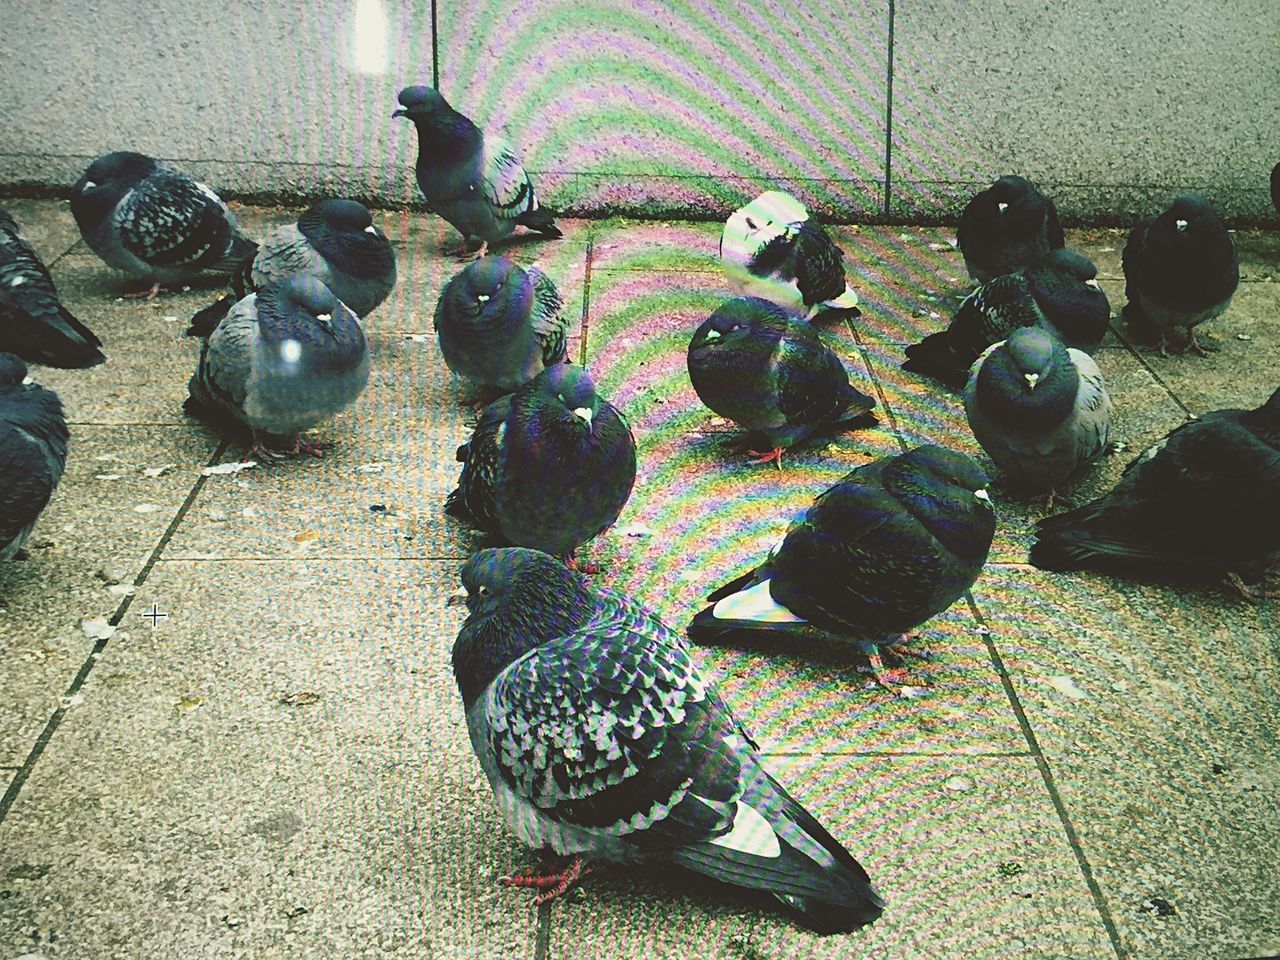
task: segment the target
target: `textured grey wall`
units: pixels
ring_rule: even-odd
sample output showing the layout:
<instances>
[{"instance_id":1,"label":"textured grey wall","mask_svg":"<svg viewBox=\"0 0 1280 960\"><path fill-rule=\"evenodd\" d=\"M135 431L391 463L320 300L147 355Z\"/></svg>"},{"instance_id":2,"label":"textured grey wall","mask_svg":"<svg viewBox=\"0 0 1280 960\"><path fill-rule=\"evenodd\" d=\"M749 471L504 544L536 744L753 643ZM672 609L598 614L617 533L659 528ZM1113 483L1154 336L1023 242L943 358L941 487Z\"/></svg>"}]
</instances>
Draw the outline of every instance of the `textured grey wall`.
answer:
<instances>
[{"instance_id":1,"label":"textured grey wall","mask_svg":"<svg viewBox=\"0 0 1280 960\"><path fill-rule=\"evenodd\" d=\"M503 131L518 143L548 205L576 213L627 212L717 217L767 184L782 185L831 218L863 220L933 220L954 216L965 196L1003 172L1024 172L1056 199L1064 215L1089 221L1126 222L1189 187L1208 194L1231 218L1273 218L1266 180L1280 153L1280 13L1275 0L1138 0L1121 8L1110 2L906 0L795 0L438 0L438 72L445 96L484 127ZM221 4L167 0L146 3L7 0L0 36L0 185L66 188L100 153L129 148L171 159L228 195L304 198L341 193L395 205L413 199L414 130L390 115L400 86L433 78L431 5L401 0ZM380 7L386 34L356 25ZM360 38L382 62L360 68Z\"/></svg>"}]
</instances>

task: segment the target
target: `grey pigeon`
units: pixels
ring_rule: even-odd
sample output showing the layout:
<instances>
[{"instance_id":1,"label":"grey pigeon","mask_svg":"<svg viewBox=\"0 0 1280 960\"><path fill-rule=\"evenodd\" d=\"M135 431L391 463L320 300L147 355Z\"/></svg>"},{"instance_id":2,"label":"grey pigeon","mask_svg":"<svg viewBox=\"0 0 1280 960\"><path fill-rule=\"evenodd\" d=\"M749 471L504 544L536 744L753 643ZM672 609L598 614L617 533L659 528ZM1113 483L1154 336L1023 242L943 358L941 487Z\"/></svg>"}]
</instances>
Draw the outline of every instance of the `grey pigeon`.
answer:
<instances>
[{"instance_id":1,"label":"grey pigeon","mask_svg":"<svg viewBox=\"0 0 1280 960\"><path fill-rule=\"evenodd\" d=\"M397 281L395 252L384 233L374 224L369 210L358 202L346 199L326 199L308 208L294 224L279 225L263 239L252 259L246 259L231 280L232 292L194 315L187 335L206 337L235 302L270 282L297 273L313 276L325 284L344 304L363 320L386 299Z\"/></svg>"},{"instance_id":2,"label":"grey pigeon","mask_svg":"<svg viewBox=\"0 0 1280 960\"><path fill-rule=\"evenodd\" d=\"M101 341L61 303L50 275L43 262L21 233L16 223L6 209L0 208L0 351L11 352L30 362L61 368L83 368L102 363L105 358L100 349Z\"/></svg>"},{"instance_id":3,"label":"grey pigeon","mask_svg":"<svg viewBox=\"0 0 1280 960\"><path fill-rule=\"evenodd\" d=\"M988 348L972 366L964 395L968 423L984 450L1012 485L1029 493L1050 492L1079 467L1098 459L1107 448L1112 404L1097 363L1085 352L1067 348L1048 330L1025 326L1013 332L1008 339Z\"/></svg>"},{"instance_id":4,"label":"grey pigeon","mask_svg":"<svg viewBox=\"0 0 1280 960\"><path fill-rule=\"evenodd\" d=\"M513 146L500 137L485 135L473 122L453 109L436 89L425 86L410 86L401 90L397 99L402 106L391 115L408 117L416 127L420 141L415 176L430 210L441 216L462 234L463 241L458 253L467 258L484 255L488 244L508 238L519 224L552 238L563 236L554 223L554 213L540 206L531 183Z\"/></svg>"},{"instance_id":5,"label":"grey pigeon","mask_svg":"<svg viewBox=\"0 0 1280 960\"><path fill-rule=\"evenodd\" d=\"M563 302L552 281L537 268L523 269L504 257L490 254L466 266L445 285L437 304L434 321L443 358L451 371L478 384L510 392L523 385L548 366L566 361L567 320L562 311Z\"/></svg>"},{"instance_id":6,"label":"grey pigeon","mask_svg":"<svg viewBox=\"0 0 1280 960\"><path fill-rule=\"evenodd\" d=\"M251 428L254 452L265 457L275 456L261 434L292 437L292 451L320 455L321 448L304 440L300 433L352 403L364 389L369 376L368 346L358 318L318 279L300 274L271 282L237 302L212 331L202 348L198 368L189 385L188 413L221 413Z\"/></svg>"},{"instance_id":7,"label":"grey pigeon","mask_svg":"<svg viewBox=\"0 0 1280 960\"><path fill-rule=\"evenodd\" d=\"M876 401L850 385L848 374L838 357L822 343L815 330L770 301L746 296L726 302L697 328L688 348L687 363L691 382L703 403L718 414L764 436L769 450L756 461L781 463L782 451L818 431L842 424L872 425L877 420L869 413Z\"/></svg>"},{"instance_id":8,"label":"grey pigeon","mask_svg":"<svg viewBox=\"0 0 1280 960\"><path fill-rule=\"evenodd\" d=\"M869 659L874 676L892 690L878 648L904 653L901 636L948 607L972 586L985 563L996 525L986 487L989 478L971 457L944 447L928 445L858 467L816 498L803 517L792 523L781 542L758 567L710 593L709 606L696 615L688 627L689 637L699 643L725 643L740 635L793 637L800 641L820 635L851 639Z\"/></svg>"},{"instance_id":9,"label":"grey pigeon","mask_svg":"<svg viewBox=\"0 0 1280 960\"><path fill-rule=\"evenodd\" d=\"M1213 411L1178 427L1130 463L1112 491L1085 506L1041 520L1029 559L1036 566L1053 571L1088 569L1124 576L1180 582L1212 582L1225 578L1246 594L1245 583L1259 581L1280 550L1280 511L1276 504L1280 486L1280 388L1262 405L1254 410L1228 409Z\"/></svg>"},{"instance_id":10,"label":"grey pigeon","mask_svg":"<svg viewBox=\"0 0 1280 960\"><path fill-rule=\"evenodd\" d=\"M569 558L575 549L614 523L630 495L636 472L636 450L630 428L616 409L597 394L587 370L575 365L559 364L549 367L524 386L484 408L470 440L457 450L457 459L464 464L457 488L447 498L446 511L514 545L531 547Z\"/></svg>"},{"instance_id":11,"label":"grey pigeon","mask_svg":"<svg viewBox=\"0 0 1280 960\"><path fill-rule=\"evenodd\" d=\"M817 313L836 310L851 318L859 316L857 294L847 286L842 253L821 224L811 219L803 205L788 194L778 191L768 191L733 213L726 222L720 242L720 256L731 285L742 294L761 297L776 303L798 316L814 317Z\"/></svg>"},{"instance_id":12,"label":"grey pigeon","mask_svg":"<svg viewBox=\"0 0 1280 960\"><path fill-rule=\"evenodd\" d=\"M184 173L150 157L132 152L115 152L95 160L74 187L70 206L85 242L110 266L153 283L146 296L154 296L161 284L176 285L205 270L230 273L256 251L253 242L241 234L233 214L213 190Z\"/></svg>"},{"instance_id":13,"label":"grey pigeon","mask_svg":"<svg viewBox=\"0 0 1280 960\"><path fill-rule=\"evenodd\" d=\"M1122 262L1126 280L1126 305L1123 312L1127 322L1157 335L1160 352L1165 356L1167 332L1171 328L1186 328L1189 347L1204 356L1207 348L1196 340L1194 326L1221 315L1230 302L1239 283L1239 267L1235 244L1220 216L1206 198L1195 194L1183 194L1159 215L1145 220L1132 230L1123 251Z\"/></svg>"},{"instance_id":14,"label":"grey pigeon","mask_svg":"<svg viewBox=\"0 0 1280 960\"><path fill-rule=\"evenodd\" d=\"M855 858L769 774L754 742L730 711L714 685L700 675L682 639L635 599L589 586L581 575L550 555L526 548L486 549L470 558L461 573L469 612L453 648L452 658L472 745L508 827L527 845L568 860L502 880L509 885L539 889L538 904L562 894L598 861L627 864L672 863L730 884L772 894L804 925L820 933L848 932L877 919L885 905Z\"/></svg>"},{"instance_id":15,"label":"grey pigeon","mask_svg":"<svg viewBox=\"0 0 1280 960\"><path fill-rule=\"evenodd\" d=\"M963 302L947 328L907 347L903 369L935 378L953 389L963 389L970 367L982 351L1024 326L1039 326L1054 333L1066 346L1092 354L1100 345L1109 327L1110 306L1096 279L1096 268L1092 261L1077 252L1059 248L1029 267L997 277L975 289Z\"/></svg>"},{"instance_id":16,"label":"grey pigeon","mask_svg":"<svg viewBox=\"0 0 1280 960\"><path fill-rule=\"evenodd\" d=\"M996 277L1022 268L1042 258L1051 251L1065 245L1064 235L1053 204L1031 182L1020 176L1001 176L991 186L975 195L964 208L957 228L957 243L970 276L979 283L986 283Z\"/></svg>"},{"instance_id":17,"label":"grey pigeon","mask_svg":"<svg viewBox=\"0 0 1280 960\"><path fill-rule=\"evenodd\" d=\"M10 560L18 555L61 478L66 460L69 436L62 405L55 393L32 383L25 383L28 369L22 359L10 353L0 353L0 561Z\"/></svg>"}]
</instances>

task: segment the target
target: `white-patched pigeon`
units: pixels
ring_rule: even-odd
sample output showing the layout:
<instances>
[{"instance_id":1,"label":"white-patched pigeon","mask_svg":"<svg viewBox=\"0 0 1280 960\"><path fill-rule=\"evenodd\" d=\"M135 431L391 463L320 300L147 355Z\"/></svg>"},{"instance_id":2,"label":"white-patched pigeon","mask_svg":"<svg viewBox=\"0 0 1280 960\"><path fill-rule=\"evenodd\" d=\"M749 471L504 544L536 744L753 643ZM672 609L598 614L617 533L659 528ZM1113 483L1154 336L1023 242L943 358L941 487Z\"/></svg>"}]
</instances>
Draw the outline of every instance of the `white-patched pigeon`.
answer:
<instances>
[{"instance_id":1,"label":"white-patched pigeon","mask_svg":"<svg viewBox=\"0 0 1280 960\"><path fill-rule=\"evenodd\" d=\"M0 353L0 562L16 557L28 538L40 514L46 507L62 475L67 455L69 434L61 403L54 392L27 381L27 368L22 359L10 353Z\"/></svg>"},{"instance_id":2,"label":"white-patched pigeon","mask_svg":"<svg viewBox=\"0 0 1280 960\"><path fill-rule=\"evenodd\" d=\"M979 283L986 283L998 276L1015 271L1043 258L1049 251L1065 246L1065 240L1054 206L1034 185L1021 176L1007 175L996 180L991 186L975 195L963 210L957 230L957 243L970 276Z\"/></svg>"},{"instance_id":3,"label":"white-patched pigeon","mask_svg":"<svg viewBox=\"0 0 1280 960\"><path fill-rule=\"evenodd\" d=\"M508 827L527 845L568 859L566 863L503 879L509 885L536 888L539 904L562 894L598 861L632 864L667 861L733 885L772 893L802 924L821 933L847 932L877 919L885 905L857 860L768 773L753 742L711 683L700 676L681 638L635 600L589 586L581 575L550 555L529 549L484 549L469 560L461 574L469 613L453 648L453 666L465 708L470 739Z\"/></svg>"}]
</instances>

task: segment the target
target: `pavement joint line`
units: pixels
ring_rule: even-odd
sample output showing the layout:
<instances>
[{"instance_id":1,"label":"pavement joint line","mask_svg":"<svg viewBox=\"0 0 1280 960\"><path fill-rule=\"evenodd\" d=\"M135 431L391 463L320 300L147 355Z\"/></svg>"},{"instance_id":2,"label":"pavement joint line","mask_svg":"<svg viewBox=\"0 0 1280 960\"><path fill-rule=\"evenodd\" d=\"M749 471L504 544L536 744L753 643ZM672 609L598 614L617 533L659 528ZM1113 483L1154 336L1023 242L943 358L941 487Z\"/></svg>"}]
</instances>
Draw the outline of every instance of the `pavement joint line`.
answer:
<instances>
[{"instance_id":1,"label":"pavement joint line","mask_svg":"<svg viewBox=\"0 0 1280 960\"><path fill-rule=\"evenodd\" d=\"M198 557L179 556L159 559L158 563L169 565L176 564L227 563L252 564L292 562L301 563L315 563L319 561L365 562L465 562L471 554L461 554L448 556L406 555L370 555L357 556L346 554L336 555L326 554L288 555L240 557L236 556Z\"/></svg>"},{"instance_id":2,"label":"pavement joint line","mask_svg":"<svg viewBox=\"0 0 1280 960\"><path fill-rule=\"evenodd\" d=\"M594 248L594 236L589 234L587 241L584 268L584 281L581 314L579 324L580 337L579 352L579 365L585 368L586 364L589 328L590 286L592 275Z\"/></svg>"},{"instance_id":3,"label":"pavement joint line","mask_svg":"<svg viewBox=\"0 0 1280 960\"><path fill-rule=\"evenodd\" d=\"M980 632L992 664L998 674L1021 730L1034 758L1049 796L1065 832L1068 843L1080 869L1116 955L1121 960L1126 960L1128 955L1123 947L1117 926L1111 914L1057 786L1048 762L1013 685L1012 680L994 641L994 635L973 596L971 589L965 593L964 598L980 628Z\"/></svg>"},{"instance_id":4,"label":"pavement joint line","mask_svg":"<svg viewBox=\"0 0 1280 960\"><path fill-rule=\"evenodd\" d=\"M548 960L550 952L552 905L548 903L543 903L537 909L537 921L534 934L534 949L533 960Z\"/></svg>"},{"instance_id":5,"label":"pavement joint line","mask_svg":"<svg viewBox=\"0 0 1280 960\"><path fill-rule=\"evenodd\" d=\"M26 759L14 776L0 800L0 823L3 823L36 764L66 715L71 700L80 690L94 666L99 655L109 643L109 636L96 641L61 699L60 703L41 732ZM161 553L190 509L208 477L199 474L188 494L161 536L157 544L133 582L135 589L142 586L147 580ZM118 627L131 605L135 595L131 593L123 597L115 613L106 621L110 627ZM214 466L231 443L223 439L206 465Z\"/></svg>"}]
</instances>

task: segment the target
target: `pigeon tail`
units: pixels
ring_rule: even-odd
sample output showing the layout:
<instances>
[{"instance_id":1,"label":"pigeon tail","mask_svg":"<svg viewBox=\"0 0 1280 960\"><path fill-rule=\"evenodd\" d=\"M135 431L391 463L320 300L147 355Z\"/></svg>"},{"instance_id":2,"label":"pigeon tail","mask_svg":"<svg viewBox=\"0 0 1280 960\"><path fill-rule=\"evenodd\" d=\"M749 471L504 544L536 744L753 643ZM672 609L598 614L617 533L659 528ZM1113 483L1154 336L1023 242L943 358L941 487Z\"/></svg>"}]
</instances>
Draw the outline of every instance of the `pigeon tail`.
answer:
<instances>
[{"instance_id":1,"label":"pigeon tail","mask_svg":"<svg viewBox=\"0 0 1280 960\"><path fill-rule=\"evenodd\" d=\"M208 338L230 310L235 301L235 297L228 294L194 314L185 333L186 336Z\"/></svg>"},{"instance_id":2,"label":"pigeon tail","mask_svg":"<svg viewBox=\"0 0 1280 960\"><path fill-rule=\"evenodd\" d=\"M545 207L538 207L522 213L516 218L516 222L551 238L562 238L562 232L555 226L554 219L556 213Z\"/></svg>"},{"instance_id":3,"label":"pigeon tail","mask_svg":"<svg viewBox=\"0 0 1280 960\"><path fill-rule=\"evenodd\" d=\"M479 522L467 506L461 488L456 488L447 495L444 509L446 514L474 525Z\"/></svg>"},{"instance_id":4,"label":"pigeon tail","mask_svg":"<svg viewBox=\"0 0 1280 960\"><path fill-rule=\"evenodd\" d=\"M33 360L44 365L64 369L83 369L103 363L106 358L100 348L102 343L97 336L59 302L57 308L59 317L70 330L69 334L59 333L57 345L41 351Z\"/></svg>"},{"instance_id":5,"label":"pigeon tail","mask_svg":"<svg viewBox=\"0 0 1280 960\"><path fill-rule=\"evenodd\" d=\"M231 274L239 272L244 266L246 260L251 262L257 255L259 248L256 242L242 235L237 234L232 237L228 250L215 262L208 265L207 269L217 272L222 272Z\"/></svg>"},{"instance_id":6,"label":"pigeon tail","mask_svg":"<svg viewBox=\"0 0 1280 960\"><path fill-rule=\"evenodd\" d=\"M957 355L950 342L949 331L942 331L925 337L921 342L906 347L906 360L901 364L904 370L931 377L956 390L962 389L966 380L970 364L966 363Z\"/></svg>"}]
</instances>

